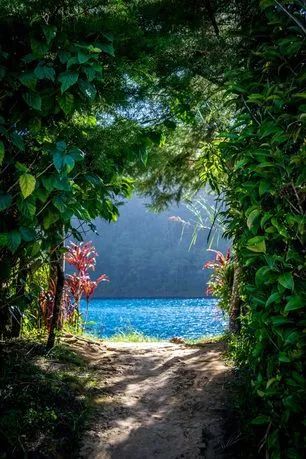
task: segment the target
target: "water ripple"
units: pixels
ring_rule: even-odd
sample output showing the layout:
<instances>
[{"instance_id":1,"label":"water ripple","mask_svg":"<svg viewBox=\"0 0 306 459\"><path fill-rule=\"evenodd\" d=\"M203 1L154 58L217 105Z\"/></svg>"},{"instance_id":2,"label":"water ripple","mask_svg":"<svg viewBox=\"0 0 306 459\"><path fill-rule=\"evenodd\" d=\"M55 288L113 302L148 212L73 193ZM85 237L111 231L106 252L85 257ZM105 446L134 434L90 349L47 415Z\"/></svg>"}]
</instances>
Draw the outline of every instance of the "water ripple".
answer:
<instances>
[{"instance_id":1,"label":"water ripple","mask_svg":"<svg viewBox=\"0 0 306 459\"><path fill-rule=\"evenodd\" d=\"M87 326L87 330L100 337L107 337L131 328L147 335L166 339L175 336L179 336L185 338L196 338L204 336L212 336L220 334L227 328L227 319L217 307L217 301L213 299L201 298L184 299L172 298L145 298L141 299L95 299L91 300L89 310L89 320L91 324Z\"/></svg>"}]
</instances>

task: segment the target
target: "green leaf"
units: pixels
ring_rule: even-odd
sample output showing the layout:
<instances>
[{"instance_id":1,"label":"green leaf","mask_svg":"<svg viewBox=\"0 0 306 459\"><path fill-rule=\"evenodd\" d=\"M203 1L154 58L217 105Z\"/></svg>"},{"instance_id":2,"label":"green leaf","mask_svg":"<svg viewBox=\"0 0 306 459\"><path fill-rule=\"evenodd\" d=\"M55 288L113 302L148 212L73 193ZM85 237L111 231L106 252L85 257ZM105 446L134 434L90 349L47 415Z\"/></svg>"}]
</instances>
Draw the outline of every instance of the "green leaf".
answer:
<instances>
[{"instance_id":1,"label":"green leaf","mask_svg":"<svg viewBox=\"0 0 306 459\"><path fill-rule=\"evenodd\" d=\"M36 239L36 234L34 230L30 228L27 228L23 226L22 225L19 229L19 231L21 235L22 240L27 241L25 242L30 242Z\"/></svg>"},{"instance_id":2,"label":"green leaf","mask_svg":"<svg viewBox=\"0 0 306 459\"><path fill-rule=\"evenodd\" d=\"M63 64L67 63L70 57L71 57L71 53L67 51L59 51L58 56L61 63Z\"/></svg>"},{"instance_id":3,"label":"green leaf","mask_svg":"<svg viewBox=\"0 0 306 459\"><path fill-rule=\"evenodd\" d=\"M86 63L89 59L90 61L91 56L88 54L81 51L78 51L78 62L81 64Z\"/></svg>"},{"instance_id":4,"label":"green leaf","mask_svg":"<svg viewBox=\"0 0 306 459\"><path fill-rule=\"evenodd\" d=\"M97 92L97 91L94 85L87 81L81 80L79 80L79 86L83 94L91 100L94 100L96 96Z\"/></svg>"},{"instance_id":5,"label":"green leaf","mask_svg":"<svg viewBox=\"0 0 306 459\"><path fill-rule=\"evenodd\" d=\"M11 136L12 141L15 146L21 151L23 151L25 150L25 146L23 138L21 135L15 132L13 132L13 134Z\"/></svg>"},{"instance_id":6,"label":"green leaf","mask_svg":"<svg viewBox=\"0 0 306 459\"><path fill-rule=\"evenodd\" d=\"M28 168L25 164L21 163L18 161L16 161L15 166L16 170L17 170L22 173L26 173L28 172Z\"/></svg>"},{"instance_id":7,"label":"green leaf","mask_svg":"<svg viewBox=\"0 0 306 459\"><path fill-rule=\"evenodd\" d=\"M61 213L65 212L66 208L66 205L64 201L61 196L57 196L52 200L53 204Z\"/></svg>"},{"instance_id":8,"label":"green leaf","mask_svg":"<svg viewBox=\"0 0 306 459\"><path fill-rule=\"evenodd\" d=\"M44 25L42 28L48 44L55 38L57 31L57 27L53 25Z\"/></svg>"},{"instance_id":9,"label":"green leaf","mask_svg":"<svg viewBox=\"0 0 306 459\"><path fill-rule=\"evenodd\" d=\"M36 90L35 89L37 83L37 79L34 73L32 72L23 72L19 78L19 79L23 85L27 87L32 90Z\"/></svg>"},{"instance_id":10,"label":"green leaf","mask_svg":"<svg viewBox=\"0 0 306 459\"><path fill-rule=\"evenodd\" d=\"M49 66L45 65L41 65L39 64L35 69L34 71L35 75L38 79L48 79L52 81L56 80L55 79L55 72L53 68Z\"/></svg>"},{"instance_id":11,"label":"green leaf","mask_svg":"<svg viewBox=\"0 0 306 459\"><path fill-rule=\"evenodd\" d=\"M65 93L60 97L58 102L60 107L63 111L65 114L69 114L73 111L74 107L74 97L73 95L69 93Z\"/></svg>"},{"instance_id":12,"label":"green leaf","mask_svg":"<svg viewBox=\"0 0 306 459\"><path fill-rule=\"evenodd\" d=\"M41 241L36 241L31 247L31 254L33 257L37 255L38 255L41 250Z\"/></svg>"},{"instance_id":13,"label":"green leaf","mask_svg":"<svg viewBox=\"0 0 306 459\"><path fill-rule=\"evenodd\" d=\"M52 224L53 224L59 219L59 215L58 214L54 212L48 211L48 212L45 216L43 220L43 226L45 230L48 230Z\"/></svg>"},{"instance_id":14,"label":"green leaf","mask_svg":"<svg viewBox=\"0 0 306 459\"><path fill-rule=\"evenodd\" d=\"M247 245L248 250L259 253L264 253L266 252L266 248L265 239L263 236L256 236L256 237L249 239Z\"/></svg>"},{"instance_id":15,"label":"green leaf","mask_svg":"<svg viewBox=\"0 0 306 459\"><path fill-rule=\"evenodd\" d=\"M0 141L0 167L2 164L4 159L5 151L4 145L2 141Z\"/></svg>"},{"instance_id":16,"label":"green leaf","mask_svg":"<svg viewBox=\"0 0 306 459\"><path fill-rule=\"evenodd\" d=\"M18 207L22 215L28 218L31 217L31 218L35 216L36 210L36 208L35 203L28 199L24 200L25 199L21 199L18 203Z\"/></svg>"},{"instance_id":17,"label":"green leaf","mask_svg":"<svg viewBox=\"0 0 306 459\"><path fill-rule=\"evenodd\" d=\"M13 254L14 253L15 253L21 242L21 236L19 232L20 231L15 230L8 233L8 239L7 246Z\"/></svg>"},{"instance_id":18,"label":"green leaf","mask_svg":"<svg viewBox=\"0 0 306 459\"><path fill-rule=\"evenodd\" d=\"M31 107L39 111L41 110L42 99L41 98L38 94L31 92L30 94L29 92L24 94L22 96L25 102Z\"/></svg>"},{"instance_id":19,"label":"green leaf","mask_svg":"<svg viewBox=\"0 0 306 459\"><path fill-rule=\"evenodd\" d=\"M0 194L0 211L2 211L6 209L11 206L12 200L12 196L8 194Z\"/></svg>"},{"instance_id":20,"label":"green leaf","mask_svg":"<svg viewBox=\"0 0 306 459\"><path fill-rule=\"evenodd\" d=\"M22 174L19 179L19 183L22 194L24 198L26 198L33 193L36 184L36 180L34 176L30 174Z\"/></svg>"},{"instance_id":21,"label":"green leaf","mask_svg":"<svg viewBox=\"0 0 306 459\"><path fill-rule=\"evenodd\" d=\"M35 57L42 58L48 52L49 48L48 44L44 42L38 41L34 39L31 39L31 46L32 52Z\"/></svg>"},{"instance_id":22,"label":"green leaf","mask_svg":"<svg viewBox=\"0 0 306 459\"><path fill-rule=\"evenodd\" d=\"M55 151L55 153L53 155L53 163L58 172L60 172L62 170L64 163L64 156L61 152L57 151Z\"/></svg>"},{"instance_id":23,"label":"green leaf","mask_svg":"<svg viewBox=\"0 0 306 459\"><path fill-rule=\"evenodd\" d=\"M106 44L99 44L99 48L100 46L102 50L107 54L113 57L115 56L114 48L112 44L108 43L104 43Z\"/></svg>"},{"instance_id":24,"label":"green leaf","mask_svg":"<svg viewBox=\"0 0 306 459\"><path fill-rule=\"evenodd\" d=\"M95 69L92 67L91 67L88 66L83 68L83 72L86 74L88 81L92 81L95 77L96 73Z\"/></svg>"},{"instance_id":25,"label":"green leaf","mask_svg":"<svg viewBox=\"0 0 306 459\"><path fill-rule=\"evenodd\" d=\"M271 187L271 183L263 180L261 180L259 184L259 195L261 196L269 191L270 191Z\"/></svg>"},{"instance_id":26,"label":"green leaf","mask_svg":"<svg viewBox=\"0 0 306 459\"><path fill-rule=\"evenodd\" d=\"M68 89L72 86L78 81L78 77L79 77L78 73L72 72L65 72L61 74L60 73L59 80L61 83L61 92L62 94Z\"/></svg>"},{"instance_id":27,"label":"green leaf","mask_svg":"<svg viewBox=\"0 0 306 459\"><path fill-rule=\"evenodd\" d=\"M279 292L275 292L271 294L266 302L266 306L269 306L271 304L276 302L276 303L280 302L281 296Z\"/></svg>"},{"instance_id":28,"label":"green leaf","mask_svg":"<svg viewBox=\"0 0 306 459\"><path fill-rule=\"evenodd\" d=\"M291 360L290 359L286 353L284 352L279 352L279 361L283 363L290 363Z\"/></svg>"},{"instance_id":29,"label":"green leaf","mask_svg":"<svg viewBox=\"0 0 306 459\"><path fill-rule=\"evenodd\" d=\"M247 225L249 229L252 227L255 220L260 214L260 209L255 209L249 213L247 220Z\"/></svg>"},{"instance_id":30,"label":"green leaf","mask_svg":"<svg viewBox=\"0 0 306 459\"><path fill-rule=\"evenodd\" d=\"M271 420L269 416L263 415L259 415L251 421L251 424L255 425L259 425L268 424Z\"/></svg>"},{"instance_id":31,"label":"green leaf","mask_svg":"<svg viewBox=\"0 0 306 459\"><path fill-rule=\"evenodd\" d=\"M81 150L78 148L74 148L68 151L69 155L76 161L80 161L84 159L85 155L85 153Z\"/></svg>"},{"instance_id":32,"label":"green leaf","mask_svg":"<svg viewBox=\"0 0 306 459\"><path fill-rule=\"evenodd\" d=\"M66 155L64 158L64 164L66 167L67 172L69 173L74 168L75 164L75 162L71 155Z\"/></svg>"},{"instance_id":33,"label":"green leaf","mask_svg":"<svg viewBox=\"0 0 306 459\"><path fill-rule=\"evenodd\" d=\"M305 307L305 302L301 296L299 295L294 295L289 297L289 300L286 305L284 311L287 312L288 312L301 309Z\"/></svg>"},{"instance_id":34,"label":"green leaf","mask_svg":"<svg viewBox=\"0 0 306 459\"><path fill-rule=\"evenodd\" d=\"M294 280L291 272L286 272L288 273L284 273L278 277L278 281L280 285L281 285L287 289L293 290L294 288Z\"/></svg>"},{"instance_id":35,"label":"green leaf","mask_svg":"<svg viewBox=\"0 0 306 459\"><path fill-rule=\"evenodd\" d=\"M8 242L9 238L8 240L8 233L0 233L0 247L4 247L7 246Z\"/></svg>"}]
</instances>

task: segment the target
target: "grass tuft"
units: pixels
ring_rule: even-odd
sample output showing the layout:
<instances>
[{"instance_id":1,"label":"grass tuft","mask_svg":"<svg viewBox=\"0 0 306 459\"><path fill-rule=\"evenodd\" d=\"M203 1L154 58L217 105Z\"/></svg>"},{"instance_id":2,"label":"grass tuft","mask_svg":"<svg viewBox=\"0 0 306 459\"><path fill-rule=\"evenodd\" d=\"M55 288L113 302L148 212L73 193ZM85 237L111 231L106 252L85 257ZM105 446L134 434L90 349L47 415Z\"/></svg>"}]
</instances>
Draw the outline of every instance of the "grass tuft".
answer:
<instances>
[{"instance_id":1,"label":"grass tuft","mask_svg":"<svg viewBox=\"0 0 306 459\"><path fill-rule=\"evenodd\" d=\"M105 339L105 341L120 342L156 342L163 341L163 340L157 337L152 337L148 336L143 333L133 329L126 329L128 330L123 330L110 337Z\"/></svg>"}]
</instances>

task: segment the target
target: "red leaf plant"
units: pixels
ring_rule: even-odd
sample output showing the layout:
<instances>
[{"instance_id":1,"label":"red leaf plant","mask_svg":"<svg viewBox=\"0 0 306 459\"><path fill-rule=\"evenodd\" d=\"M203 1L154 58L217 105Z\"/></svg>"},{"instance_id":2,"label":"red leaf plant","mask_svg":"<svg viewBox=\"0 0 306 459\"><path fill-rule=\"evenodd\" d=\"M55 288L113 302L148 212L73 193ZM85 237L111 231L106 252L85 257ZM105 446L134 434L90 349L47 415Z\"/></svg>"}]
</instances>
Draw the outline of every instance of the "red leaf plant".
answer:
<instances>
[{"instance_id":1,"label":"red leaf plant","mask_svg":"<svg viewBox=\"0 0 306 459\"><path fill-rule=\"evenodd\" d=\"M227 310L229 306L229 300L231 293L233 278L233 262L231 256L230 249L227 250L226 254L216 250L208 249L208 251L215 253L215 258L206 262L203 267L203 269L209 269L213 270L207 285L206 295L212 295L219 298L219 307L223 310Z\"/></svg>"},{"instance_id":2,"label":"red leaf plant","mask_svg":"<svg viewBox=\"0 0 306 459\"><path fill-rule=\"evenodd\" d=\"M91 280L88 271L95 269L97 253L91 242L76 244L71 242L65 257L65 261L76 268L76 272L66 276L58 324L58 328L62 327L65 321L70 321L74 318L78 319L80 314L79 309L80 302L83 295L85 296L87 304L86 313L86 320L87 322L89 301L99 283L103 281L109 281L109 278L104 274L100 275L96 280ZM56 286L55 282L51 279L49 290L41 293L39 299L42 314L45 325L49 329L53 313Z\"/></svg>"},{"instance_id":3,"label":"red leaf plant","mask_svg":"<svg viewBox=\"0 0 306 459\"><path fill-rule=\"evenodd\" d=\"M96 258L98 255L94 247L91 242L82 243L82 242L78 245L72 242L71 242L65 257L66 262L75 267L78 273L82 275L87 273L89 269L95 269L96 262Z\"/></svg>"}]
</instances>

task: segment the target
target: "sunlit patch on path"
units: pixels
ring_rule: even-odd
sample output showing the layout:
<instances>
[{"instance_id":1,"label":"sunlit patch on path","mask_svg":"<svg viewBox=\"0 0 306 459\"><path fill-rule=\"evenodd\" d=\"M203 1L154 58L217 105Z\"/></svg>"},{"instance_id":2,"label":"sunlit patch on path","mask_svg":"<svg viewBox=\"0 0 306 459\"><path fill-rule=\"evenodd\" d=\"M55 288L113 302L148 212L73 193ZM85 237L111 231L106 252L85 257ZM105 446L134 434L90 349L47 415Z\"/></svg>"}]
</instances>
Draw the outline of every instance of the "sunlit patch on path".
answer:
<instances>
[{"instance_id":1,"label":"sunlit patch on path","mask_svg":"<svg viewBox=\"0 0 306 459\"><path fill-rule=\"evenodd\" d=\"M230 416L228 409L227 398L231 368L226 366L222 358L222 343L211 343L201 347L189 347L182 345L167 343L108 343L107 348L91 346L82 346L81 352L89 359L91 365L97 372L98 384L94 391L94 412L89 426L83 440L80 457L95 459L149 459L153 458L168 459L227 458L232 456L228 446L231 442L224 428ZM70 344L76 347L79 343Z\"/></svg>"}]
</instances>

